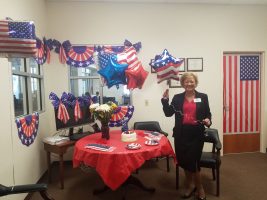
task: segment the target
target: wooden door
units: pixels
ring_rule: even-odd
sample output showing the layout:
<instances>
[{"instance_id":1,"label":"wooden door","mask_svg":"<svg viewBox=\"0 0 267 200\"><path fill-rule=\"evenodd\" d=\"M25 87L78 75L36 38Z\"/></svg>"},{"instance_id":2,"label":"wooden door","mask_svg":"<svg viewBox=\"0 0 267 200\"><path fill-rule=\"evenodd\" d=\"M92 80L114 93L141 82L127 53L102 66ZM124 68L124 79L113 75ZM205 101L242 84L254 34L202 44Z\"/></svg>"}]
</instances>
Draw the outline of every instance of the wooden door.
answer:
<instances>
[{"instance_id":1,"label":"wooden door","mask_svg":"<svg viewBox=\"0 0 267 200\"><path fill-rule=\"evenodd\" d=\"M223 73L224 77L223 82L223 101L224 105L223 114L223 150L224 154L230 153L253 152L260 150L260 77L261 55L260 53L246 54L227 54L225 53L223 57Z\"/></svg>"}]
</instances>

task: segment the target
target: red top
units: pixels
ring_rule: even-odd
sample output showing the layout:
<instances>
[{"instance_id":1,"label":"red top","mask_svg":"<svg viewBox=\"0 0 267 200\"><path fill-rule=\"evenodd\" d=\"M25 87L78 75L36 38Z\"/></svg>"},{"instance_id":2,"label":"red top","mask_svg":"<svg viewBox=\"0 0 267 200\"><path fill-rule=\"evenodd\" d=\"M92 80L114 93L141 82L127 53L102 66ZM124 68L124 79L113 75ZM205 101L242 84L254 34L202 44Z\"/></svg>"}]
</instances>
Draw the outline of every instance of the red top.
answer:
<instances>
[{"instance_id":1,"label":"red top","mask_svg":"<svg viewBox=\"0 0 267 200\"><path fill-rule=\"evenodd\" d=\"M196 119L196 103L193 101L189 102L189 101L185 99L183 106L183 115L184 113L183 120L183 124L197 125L195 124L197 124Z\"/></svg>"},{"instance_id":2,"label":"red top","mask_svg":"<svg viewBox=\"0 0 267 200\"><path fill-rule=\"evenodd\" d=\"M173 156L175 160L175 155L171 145L167 137L162 136L158 146L149 146L145 145L146 138L144 138L144 131L138 130L134 130L137 134L137 141L133 142L141 144L141 148L137 150L130 150L126 149L126 145L131 142L121 142L121 130L111 130L110 133L110 139L106 140L101 138L101 133L93 134L85 137L76 142L74 150L73 159L73 167L79 167L81 162L89 166L94 167L101 177L105 184L113 190L116 190L120 185L124 183L131 174L133 172L137 169L142 166L145 161L150 159L156 157L167 155ZM104 144L110 146L117 147L111 152L107 152L83 148L88 144Z\"/></svg>"}]
</instances>

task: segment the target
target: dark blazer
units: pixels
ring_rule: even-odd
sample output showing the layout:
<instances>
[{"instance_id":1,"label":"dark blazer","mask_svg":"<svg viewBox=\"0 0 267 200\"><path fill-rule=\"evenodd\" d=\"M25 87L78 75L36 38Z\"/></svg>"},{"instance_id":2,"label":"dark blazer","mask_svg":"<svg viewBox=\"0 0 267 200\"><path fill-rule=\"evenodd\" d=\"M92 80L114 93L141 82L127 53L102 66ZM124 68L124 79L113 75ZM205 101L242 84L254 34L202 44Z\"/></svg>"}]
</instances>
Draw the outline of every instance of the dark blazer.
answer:
<instances>
[{"instance_id":1,"label":"dark blazer","mask_svg":"<svg viewBox=\"0 0 267 200\"><path fill-rule=\"evenodd\" d=\"M175 115L175 125L173 129L173 137L175 137L179 136L182 131L182 127L183 117L182 112L183 114L183 107L185 96L185 92L178 94L176 94L173 98L171 103L169 106L169 99L166 99L162 98L161 101L163 106L163 110L166 117L171 117L174 113ZM209 118L211 122L211 114L209 106L208 97L206 94L195 91L195 98L197 99L201 99L201 102L196 102L196 119L201 121L206 118ZM202 127L203 133L205 129L204 125L203 124L199 125Z\"/></svg>"}]
</instances>

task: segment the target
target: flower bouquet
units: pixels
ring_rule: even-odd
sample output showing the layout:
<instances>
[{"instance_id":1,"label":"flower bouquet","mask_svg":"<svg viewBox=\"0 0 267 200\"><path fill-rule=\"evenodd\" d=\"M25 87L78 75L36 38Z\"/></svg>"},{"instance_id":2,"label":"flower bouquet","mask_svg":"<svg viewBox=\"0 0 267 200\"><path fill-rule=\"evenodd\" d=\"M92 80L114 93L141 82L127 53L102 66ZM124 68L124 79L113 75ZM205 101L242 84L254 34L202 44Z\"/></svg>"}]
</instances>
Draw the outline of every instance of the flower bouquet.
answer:
<instances>
[{"instance_id":1,"label":"flower bouquet","mask_svg":"<svg viewBox=\"0 0 267 200\"><path fill-rule=\"evenodd\" d=\"M109 128L108 124L110 120L112 115L116 109L117 107L118 106L114 103L112 102L108 102L105 104L101 104L101 105L97 103L95 104L90 105L90 111L93 115L95 119L99 120L101 122L101 126L102 138L109 139Z\"/></svg>"}]
</instances>

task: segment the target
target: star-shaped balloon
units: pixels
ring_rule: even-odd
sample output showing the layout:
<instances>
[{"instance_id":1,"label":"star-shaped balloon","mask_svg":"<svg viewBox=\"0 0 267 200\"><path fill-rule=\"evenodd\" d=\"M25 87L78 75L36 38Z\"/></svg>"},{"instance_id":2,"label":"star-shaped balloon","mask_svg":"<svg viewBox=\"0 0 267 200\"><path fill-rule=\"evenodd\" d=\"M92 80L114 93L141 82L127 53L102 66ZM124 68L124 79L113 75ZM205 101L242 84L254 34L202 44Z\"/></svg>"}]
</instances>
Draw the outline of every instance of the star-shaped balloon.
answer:
<instances>
[{"instance_id":1,"label":"star-shaped balloon","mask_svg":"<svg viewBox=\"0 0 267 200\"><path fill-rule=\"evenodd\" d=\"M120 64L116 61L115 57L111 56L110 55L109 60L105 68L99 70L98 73L105 78L108 88L112 87L112 86L116 85L117 89L119 86L119 84L126 84L125 70L128 68L128 64Z\"/></svg>"},{"instance_id":2,"label":"star-shaped balloon","mask_svg":"<svg viewBox=\"0 0 267 200\"><path fill-rule=\"evenodd\" d=\"M147 77L149 72L145 71L140 61L137 61L132 67L127 69L125 72L126 76L128 81L127 86L128 89L133 89L137 88L141 89Z\"/></svg>"},{"instance_id":3,"label":"star-shaped balloon","mask_svg":"<svg viewBox=\"0 0 267 200\"><path fill-rule=\"evenodd\" d=\"M178 59L174 57L165 49L161 55L157 55L156 54L155 59L151 59L150 66L155 70L157 74L158 82L159 83L165 80L173 79L175 80L179 80L178 73L179 75L179 68L184 61L183 59Z\"/></svg>"}]
</instances>

